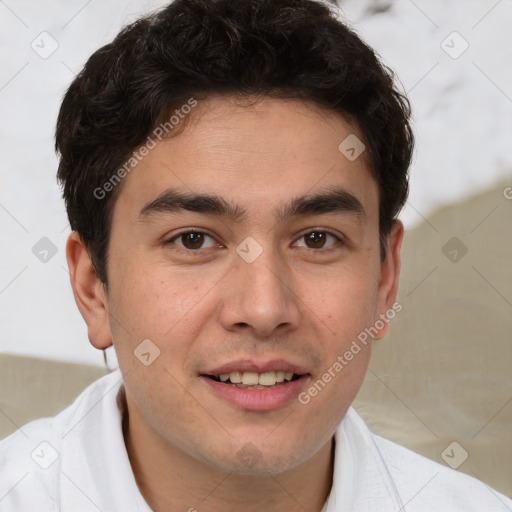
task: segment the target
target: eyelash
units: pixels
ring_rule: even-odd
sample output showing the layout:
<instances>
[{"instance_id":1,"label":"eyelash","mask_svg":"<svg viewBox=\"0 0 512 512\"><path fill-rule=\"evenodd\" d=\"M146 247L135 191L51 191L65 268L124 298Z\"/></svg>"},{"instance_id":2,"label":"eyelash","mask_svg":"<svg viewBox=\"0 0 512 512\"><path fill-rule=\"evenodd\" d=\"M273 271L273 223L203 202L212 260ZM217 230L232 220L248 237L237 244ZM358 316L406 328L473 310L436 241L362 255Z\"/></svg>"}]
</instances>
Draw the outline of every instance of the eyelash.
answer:
<instances>
[{"instance_id":1,"label":"eyelash","mask_svg":"<svg viewBox=\"0 0 512 512\"><path fill-rule=\"evenodd\" d=\"M326 229L314 228L310 228L308 231L304 232L297 238L295 243L309 234L314 232L327 234L334 238L336 242L332 247L315 249L316 248L302 247L306 250L316 252L327 252L335 249L338 244L347 245L345 241L341 237ZM163 245L167 246L173 243L182 236L190 233L203 234L215 240L215 237L203 231L192 229L188 229L174 235L170 239L164 240ZM178 250L188 253L198 253L204 248L194 249L189 249L177 246Z\"/></svg>"}]
</instances>

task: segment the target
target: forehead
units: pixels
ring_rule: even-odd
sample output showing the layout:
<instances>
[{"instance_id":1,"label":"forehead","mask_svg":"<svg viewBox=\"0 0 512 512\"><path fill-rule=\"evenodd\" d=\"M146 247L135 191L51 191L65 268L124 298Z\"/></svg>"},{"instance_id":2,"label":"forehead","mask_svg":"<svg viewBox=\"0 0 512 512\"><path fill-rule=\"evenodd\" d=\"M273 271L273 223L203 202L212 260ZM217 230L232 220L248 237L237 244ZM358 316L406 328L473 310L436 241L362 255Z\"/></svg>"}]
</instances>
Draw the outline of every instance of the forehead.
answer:
<instances>
[{"instance_id":1,"label":"forehead","mask_svg":"<svg viewBox=\"0 0 512 512\"><path fill-rule=\"evenodd\" d=\"M213 97L198 104L187 121L184 129L177 135L157 143L123 181L116 209L138 208L137 212L167 189L177 190L186 193L215 195L244 206L245 211L273 203L276 208L282 203L288 203L291 197L297 197L323 189L344 187L370 208L377 197L376 185L369 170L368 159L365 150L357 159L348 158L340 149L345 140L362 142L363 137L358 127L339 114L320 108L309 102L266 98L258 102L242 103L232 97Z\"/></svg>"}]
</instances>

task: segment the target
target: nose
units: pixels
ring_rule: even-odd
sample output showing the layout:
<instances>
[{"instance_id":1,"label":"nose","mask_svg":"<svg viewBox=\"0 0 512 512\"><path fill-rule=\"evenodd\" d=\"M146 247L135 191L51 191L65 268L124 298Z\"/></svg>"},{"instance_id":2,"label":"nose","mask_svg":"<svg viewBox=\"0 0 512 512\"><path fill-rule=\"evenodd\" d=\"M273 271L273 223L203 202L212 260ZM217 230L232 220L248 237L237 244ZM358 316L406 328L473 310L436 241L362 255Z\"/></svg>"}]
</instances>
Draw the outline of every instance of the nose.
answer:
<instances>
[{"instance_id":1,"label":"nose","mask_svg":"<svg viewBox=\"0 0 512 512\"><path fill-rule=\"evenodd\" d=\"M240 258L228 275L229 279L225 284L227 292L220 311L220 320L223 328L229 331L243 331L261 339L281 335L298 327L301 316L300 311L300 301L292 275L284 262L280 260L271 250L265 250L254 262L248 263Z\"/></svg>"}]
</instances>

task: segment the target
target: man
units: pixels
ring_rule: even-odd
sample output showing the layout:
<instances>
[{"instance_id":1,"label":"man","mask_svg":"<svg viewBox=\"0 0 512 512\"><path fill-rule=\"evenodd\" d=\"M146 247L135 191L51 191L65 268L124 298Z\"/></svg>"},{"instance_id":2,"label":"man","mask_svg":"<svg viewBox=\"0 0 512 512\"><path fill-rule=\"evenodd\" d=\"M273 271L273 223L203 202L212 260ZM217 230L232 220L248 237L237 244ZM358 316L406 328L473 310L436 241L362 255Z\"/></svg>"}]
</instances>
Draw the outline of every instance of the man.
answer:
<instances>
[{"instance_id":1,"label":"man","mask_svg":"<svg viewBox=\"0 0 512 512\"><path fill-rule=\"evenodd\" d=\"M74 297L88 328L89 340L98 350L114 345L120 369L97 381L56 418L35 421L1 442L0 510L5 511L236 511L276 510L297 511L510 511L512 502L476 480L439 465L370 433L350 405L364 380L372 343L363 333L382 338L395 312L403 228L396 217L407 196L407 175L413 144L407 100L394 88L392 73L381 65L373 52L324 5L312 0L178 0L162 11L133 23L91 57L66 94L58 119L56 145L61 157L59 171L72 230L66 247Z\"/></svg>"}]
</instances>

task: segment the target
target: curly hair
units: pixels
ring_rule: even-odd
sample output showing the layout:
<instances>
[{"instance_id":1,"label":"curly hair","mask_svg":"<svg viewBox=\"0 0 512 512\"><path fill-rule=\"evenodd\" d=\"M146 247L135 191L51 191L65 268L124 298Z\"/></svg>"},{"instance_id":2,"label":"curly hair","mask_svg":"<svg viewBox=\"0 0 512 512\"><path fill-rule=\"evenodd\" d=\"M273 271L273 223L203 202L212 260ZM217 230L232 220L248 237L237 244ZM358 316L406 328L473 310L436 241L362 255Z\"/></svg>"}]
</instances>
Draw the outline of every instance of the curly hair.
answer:
<instances>
[{"instance_id":1,"label":"curly hair","mask_svg":"<svg viewBox=\"0 0 512 512\"><path fill-rule=\"evenodd\" d=\"M62 186L71 228L78 232L89 252L98 278L107 285L107 253L113 208L121 187L116 187L104 198L93 192L104 185L143 143L155 128L192 97L199 98L220 94L305 100L339 113L355 121L363 133L372 174L379 188L379 225L381 244L381 256L385 256L386 238L407 197L408 177L414 142L410 121L411 112L408 100L396 87L393 72L381 63L375 52L339 19L336 8L315 0L176 0L164 9L140 19L123 29L114 40L93 53L65 94L58 117L56 131L56 150L61 155L57 176Z\"/></svg>"}]
</instances>

